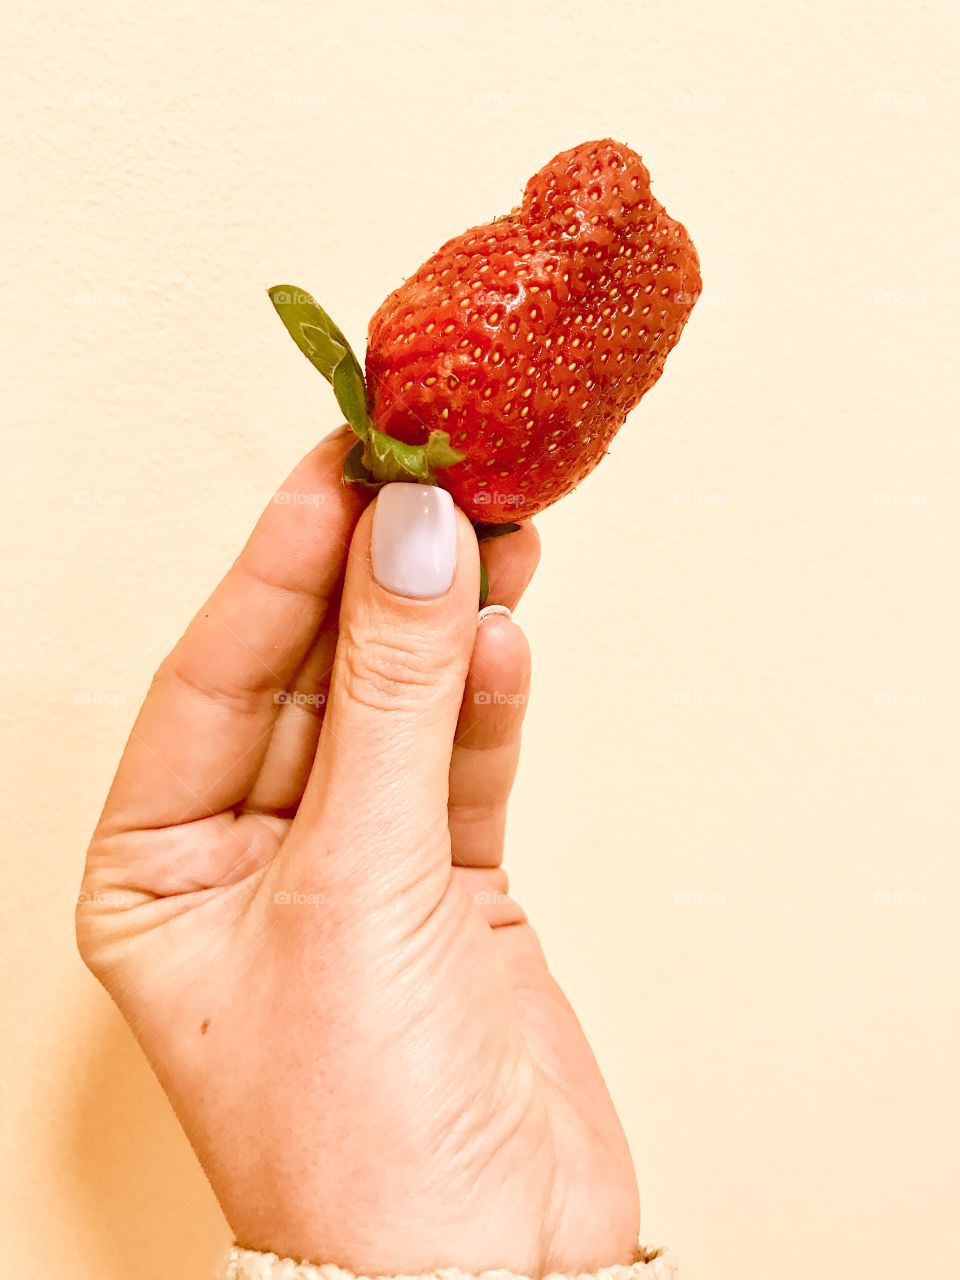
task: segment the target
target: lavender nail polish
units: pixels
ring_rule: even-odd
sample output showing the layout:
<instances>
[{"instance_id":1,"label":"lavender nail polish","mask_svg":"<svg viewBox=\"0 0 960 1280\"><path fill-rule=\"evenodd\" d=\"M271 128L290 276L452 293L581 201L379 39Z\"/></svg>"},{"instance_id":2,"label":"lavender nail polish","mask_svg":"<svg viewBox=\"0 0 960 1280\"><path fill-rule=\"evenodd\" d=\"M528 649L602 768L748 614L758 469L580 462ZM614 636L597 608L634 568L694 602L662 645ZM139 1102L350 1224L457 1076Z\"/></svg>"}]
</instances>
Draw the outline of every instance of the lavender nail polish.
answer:
<instances>
[{"instance_id":1,"label":"lavender nail polish","mask_svg":"<svg viewBox=\"0 0 960 1280\"><path fill-rule=\"evenodd\" d=\"M449 493L440 487L404 482L387 484L377 495L373 522L371 552L374 577L386 590L402 596L420 599L434 598L444 594L452 583L456 565L457 531L455 507Z\"/></svg>"}]
</instances>

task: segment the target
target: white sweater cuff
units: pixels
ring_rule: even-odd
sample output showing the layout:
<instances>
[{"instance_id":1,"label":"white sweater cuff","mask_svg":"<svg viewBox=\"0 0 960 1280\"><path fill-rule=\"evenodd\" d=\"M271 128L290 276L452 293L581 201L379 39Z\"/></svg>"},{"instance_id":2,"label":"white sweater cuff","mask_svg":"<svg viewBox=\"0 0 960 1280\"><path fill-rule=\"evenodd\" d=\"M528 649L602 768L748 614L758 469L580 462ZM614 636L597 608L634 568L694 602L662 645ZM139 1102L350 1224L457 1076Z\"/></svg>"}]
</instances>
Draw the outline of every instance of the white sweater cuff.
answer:
<instances>
[{"instance_id":1,"label":"white sweater cuff","mask_svg":"<svg viewBox=\"0 0 960 1280\"><path fill-rule=\"evenodd\" d=\"M221 1273L221 1280L529 1280L506 1270L491 1270L480 1273L467 1273L454 1268L445 1268L417 1277L364 1277L333 1264L312 1264L279 1257L272 1253L262 1253L235 1247L230 1250ZM607 1267L592 1273L563 1274L554 1272L544 1280L678 1280L677 1263L668 1254L639 1247L635 1263Z\"/></svg>"}]
</instances>

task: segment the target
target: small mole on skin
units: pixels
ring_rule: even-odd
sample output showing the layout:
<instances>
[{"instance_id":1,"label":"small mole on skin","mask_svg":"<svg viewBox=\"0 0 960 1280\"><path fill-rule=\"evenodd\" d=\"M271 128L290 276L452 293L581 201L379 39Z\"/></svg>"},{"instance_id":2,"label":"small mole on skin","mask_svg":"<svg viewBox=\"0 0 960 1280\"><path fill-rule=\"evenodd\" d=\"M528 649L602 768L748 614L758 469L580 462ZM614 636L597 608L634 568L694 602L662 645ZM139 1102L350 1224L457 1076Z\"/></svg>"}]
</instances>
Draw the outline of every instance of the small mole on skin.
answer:
<instances>
[{"instance_id":1,"label":"small mole on skin","mask_svg":"<svg viewBox=\"0 0 960 1280\"><path fill-rule=\"evenodd\" d=\"M200 1034L206 1034L210 1024L210 1018L205 1018L200 1025Z\"/></svg>"}]
</instances>

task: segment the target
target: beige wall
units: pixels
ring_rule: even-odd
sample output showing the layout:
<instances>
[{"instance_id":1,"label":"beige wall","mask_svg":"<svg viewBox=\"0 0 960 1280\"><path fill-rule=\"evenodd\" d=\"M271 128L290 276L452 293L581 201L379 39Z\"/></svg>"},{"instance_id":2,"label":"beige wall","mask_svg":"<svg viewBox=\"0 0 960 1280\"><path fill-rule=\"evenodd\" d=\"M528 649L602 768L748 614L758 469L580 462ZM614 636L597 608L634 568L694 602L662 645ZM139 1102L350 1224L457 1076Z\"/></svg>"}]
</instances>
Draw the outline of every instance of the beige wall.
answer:
<instances>
[{"instance_id":1,"label":"beige wall","mask_svg":"<svg viewBox=\"0 0 960 1280\"><path fill-rule=\"evenodd\" d=\"M527 4L175 3L137 6L25 3L6 15L5 128L12 141L3 193L4 491L7 626L3 662L7 804L3 953L3 1274L94 1280L190 1280L205 1275L226 1236L217 1209L138 1051L72 950L71 921L83 847L151 669L224 567L274 484L334 419L326 390L281 332L263 289L284 278L314 289L358 343L379 300L448 235L513 205L527 176L558 149L609 132L643 151L667 208L689 224L702 256L706 293L665 377L581 492L541 519L544 565L521 614L536 649L536 685L511 831L514 882L593 1038L626 1121L641 1175L647 1240L672 1243L694 1277L794 1280L814 1274L892 1277L946 1274L956 1253L959 883L956 808L958 463L953 310L956 288L955 20L944 3Z\"/></svg>"}]
</instances>

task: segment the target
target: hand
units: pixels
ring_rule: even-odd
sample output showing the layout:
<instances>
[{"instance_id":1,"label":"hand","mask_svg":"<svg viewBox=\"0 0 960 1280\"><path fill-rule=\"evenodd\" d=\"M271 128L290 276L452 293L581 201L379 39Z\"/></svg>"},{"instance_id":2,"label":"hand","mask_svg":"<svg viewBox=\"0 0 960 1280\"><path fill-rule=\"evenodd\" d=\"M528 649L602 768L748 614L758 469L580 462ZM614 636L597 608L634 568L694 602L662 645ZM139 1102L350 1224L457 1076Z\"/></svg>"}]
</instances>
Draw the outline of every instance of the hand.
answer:
<instances>
[{"instance_id":1,"label":"hand","mask_svg":"<svg viewBox=\"0 0 960 1280\"><path fill-rule=\"evenodd\" d=\"M321 444L299 465L268 508L240 557L159 670L140 712L89 850L78 916L79 948L136 1033L198 1154L240 1244L378 1275L454 1266L467 1270L578 1271L633 1260L640 1218L635 1183L624 1135L580 1026L553 979L501 866L505 808L515 769L530 669L525 637L506 615L477 620L479 550L471 525L443 491L390 485L370 507L338 478L350 438L340 435ZM493 601L514 605L536 566L537 535L527 527L484 545Z\"/></svg>"}]
</instances>

